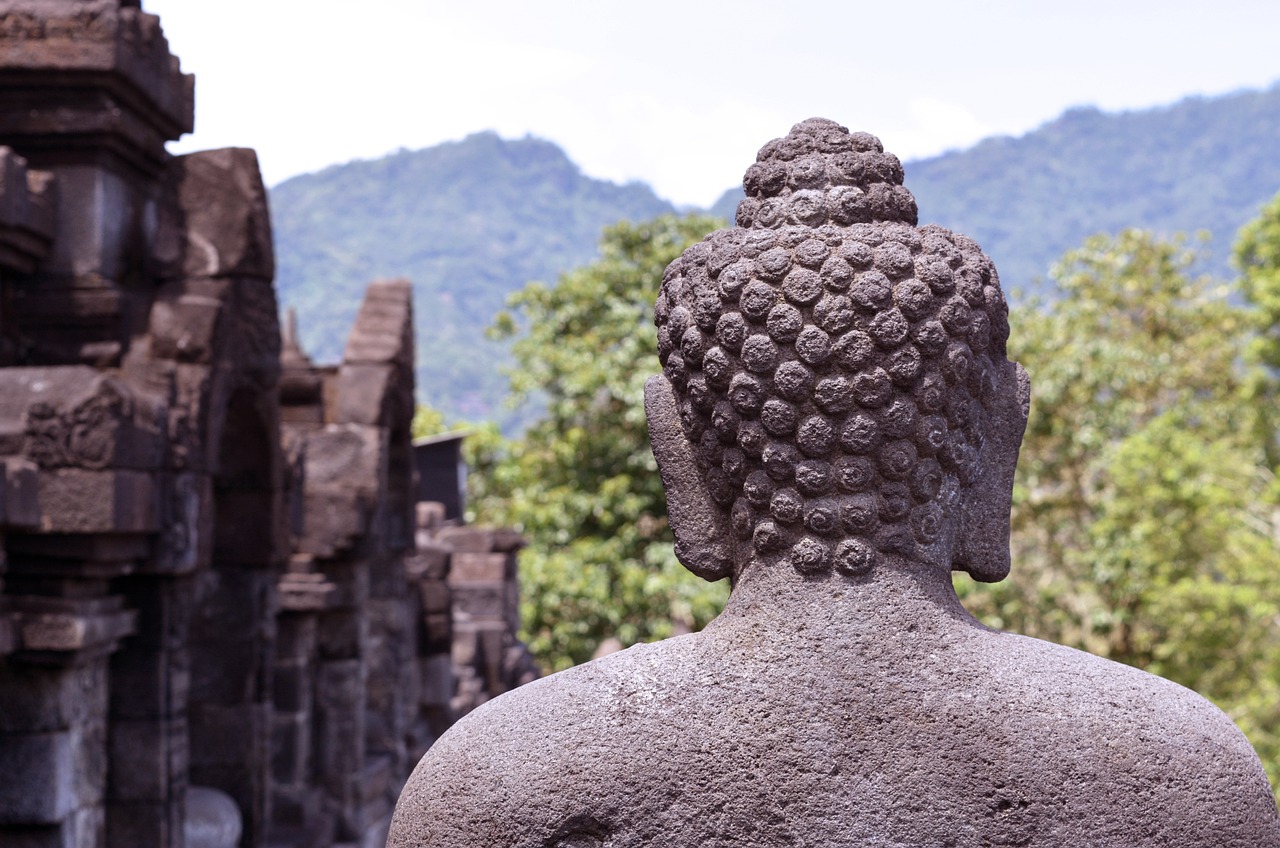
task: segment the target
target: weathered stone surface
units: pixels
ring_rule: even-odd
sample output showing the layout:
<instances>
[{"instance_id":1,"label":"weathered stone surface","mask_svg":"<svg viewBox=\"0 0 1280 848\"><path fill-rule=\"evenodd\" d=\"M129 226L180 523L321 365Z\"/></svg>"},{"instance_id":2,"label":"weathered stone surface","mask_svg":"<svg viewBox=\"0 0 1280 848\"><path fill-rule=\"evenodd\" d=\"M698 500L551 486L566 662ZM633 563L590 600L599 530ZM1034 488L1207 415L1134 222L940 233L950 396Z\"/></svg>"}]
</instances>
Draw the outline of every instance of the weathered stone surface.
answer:
<instances>
[{"instance_id":1,"label":"weathered stone surface","mask_svg":"<svg viewBox=\"0 0 1280 848\"><path fill-rule=\"evenodd\" d=\"M26 160L7 147L0 147L0 267L23 273L31 273L49 253L52 238L53 220L51 177L47 172L28 170Z\"/></svg>"},{"instance_id":2,"label":"weathered stone surface","mask_svg":"<svg viewBox=\"0 0 1280 848\"><path fill-rule=\"evenodd\" d=\"M184 646L165 650L150 649L134 640L123 650L113 655L111 661L111 712L116 718L129 720L156 719L184 716L189 703L192 675L189 653ZM149 632L145 626L146 622L139 622L140 632Z\"/></svg>"},{"instance_id":3,"label":"weathered stone surface","mask_svg":"<svg viewBox=\"0 0 1280 848\"><path fill-rule=\"evenodd\" d=\"M51 673L43 669L6 664L0 666L0 690L5 693L5 708L0 711L0 735L30 732L54 732L98 720L104 711L107 686L106 666L100 663L87 663Z\"/></svg>"},{"instance_id":4,"label":"weathered stone surface","mask_svg":"<svg viewBox=\"0 0 1280 848\"><path fill-rule=\"evenodd\" d=\"M40 599L27 596L22 599L22 606L15 610L14 618L20 650L39 652L78 652L106 646L113 647L121 639L133 633L136 628L136 611L116 608L119 603L97 604L86 602L75 604L72 609L40 610Z\"/></svg>"},{"instance_id":5,"label":"weathered stone surface","mask_svg":"<svg viewBox=\"0 0 1280 848\"><path fill-rule=\"evenodd\" d=\"M255 151L242 148L226 148L189 154L172 159L169 178L175 186L180 213L178 217L162 222L162 226L175 227L177 232L162 232L157 239L159 271L162 277L245 277L268 282L274 277L274 256L265 187L262 182Z\"/></svg>"},{"instance_id":6,"label":"weathered stone surface","mask_svg":"<svg viewBox=\"0 0 1280 848\"><path fill-rule=\"evenodd\" d=\"M413 361L412 289L409 280L399 279L373 282L369 287L354 326L349 336L343 358L344 363L363 365L395 364L400 365L411 365Z\"/></svg>"},{"instance_id":7,"label":"weathered stone surface","mask_svg":"<svg viewBox=\"0 0 1280 848\"><path fill-rule=\"evenodd\" d=\"M511 555L503 553L486 553L460 552L453 555L449 579L451 585L467 581L501 581L515 577L515 560Z\"/></svg>"},{"instance_id":8,"label":"weathered stone surface","mask_svg":"<svg viewBox=\"0 0 1280 848\"><path fill-rule=\"evenodd\" d=\"M1006 358L1007 316L995 269L973 241L935 226L920 227L898 163L873 137L815 118L765 146L746 174L737 227L712 234L669 266L655 309L662 373L646 387L646 409L681 561L701 576L734 578L728 607L705 631L615 653L492 699L461 720L423 758L400 799L388 846L910 845L1163 846L1280 846L1276 806L1257 756L1229 719L1202 697L1152 675L1053 644L987 629L963 610L950 583L953 568L990 582L1007 576L1011 481L1030 400L1026 373ZM470 646L480 673L492 673L492 648L478 629Z\"/></svg>"},{"instance_id":9,"label":"weathered stone surface","mask_svg":"<svg viewBox=\"0 0 1280 848\"><path fill-rule=\"evenodd\" d=\"M143 118L165 133L163 141L193 130L194 77L181 74L177 59L170 54L157 17L119 0L92 0L70 3L59 0L7 0L0 10L0 28L5 33L4 48L0 53L0 82L10 75L30 83L35 78L50 87L99 87L107 89L123 84L132 90L131 104L145 103ZM72 116L50 108L25 116L15 110L14 117L26 117L23 127L39 133L50 122L61 125L72 119L96 124L105 120L121 121L121 116L86 114Z\"/></svg>"},{"instance_id":10,"label":"weathered stone surface","mask_svg":"<svg viewBox=\"0 0 1280 848\"><path fill-rule=\"evenodd\" d=\"M34 463L17 457L9 457L0 462L0 524L12 528L33 529L40 524L40 509L38 493L38 470Z\"/></svg>"},{"instance_id":11,"label":"weathered stone surface","mask_svg":"<svg viewBox=\"0 0 1280 848\"><path fill-rule=\"evenodd\" d=\"M66 818L74 809L101 804L106 764L104 726L99 721L58 731L0 736L0 819L0 824L56 824Z\"/></svg>"},{"instance_id":12,"label":"weathered stone surface","mask_svg":"<svg viewBox=\"0 0 1280 848\"><path fill-rule=\"evenodd\" d=\"M145 473L125 470L92 471L73 468L64 468L44 473L40 476L39 499L41 510L41 530L51 533L150 533L160 530L157 514L158 508L153 478Z\"/></svg>"},{"instance_id":13,"label":"weathered stone surface","mask_svg":"<svg viewBox=\"0 0 1280 848\"><path fill-rule=\"evenodd\" d=\"M113 765L108 784L108 797L112 802L165 801L184 788L189 766L188 728L185 716L136 720L115 720L111 725L108 754Z\"/></svg>"},{"instance_id":14,"label":"weathered stone surface","mask_svg":"<svg viewBox=\"0 0 1280 848\"><path fill-rule=\"evenodd\" d=\"M162 460L165 410L159 399L142 394L128 384L84 365L40 368L7 368L0 371L0 451L19 454L44 468L73 467L101 470L110 466L146 470L158 468Z\"/></svg>"}]
</instances>

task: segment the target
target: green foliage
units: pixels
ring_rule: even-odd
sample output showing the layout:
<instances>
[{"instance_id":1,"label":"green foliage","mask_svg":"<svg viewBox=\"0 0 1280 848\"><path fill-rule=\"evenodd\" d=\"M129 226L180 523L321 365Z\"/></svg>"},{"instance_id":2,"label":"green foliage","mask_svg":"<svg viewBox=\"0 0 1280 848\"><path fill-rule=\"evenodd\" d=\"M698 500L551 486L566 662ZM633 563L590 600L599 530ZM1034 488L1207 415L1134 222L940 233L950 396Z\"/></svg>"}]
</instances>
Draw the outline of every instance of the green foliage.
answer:
<instances>
[{"instance_id":1,"label":"green foliage","mask_svg":"<svg viewBox=\"0 0 1280 848\"><path fill-rule=\"evenodd\" d=\"M486 482L470 499L480 520L518 527L531 540L521 559L524 622L529 644L545 667L557 669L588 659L601 640L613 636L625 644L665 637L680 628L699 628L719 611L726 589L703 584L675 561L662 487L650 449L643 408L643 382L659 370L651 311L665 267L686 247L722 223L706 216L665 217L643 224L622 223L605 230L598 261L563 275L554 287L534 283L512 296L496 324L495 335L514 340L512 386L518 398L536 395L545 402L545 414L515 443L491 439L478 446L478 473Z\"/></svg>"},{"instance_id":2,"label":"green foliage","mask_svg":"<svg viewBox=\"0 0 1280 848\"><path fill-rule=\"evenodd\" d=\"M1258 361L1273 370L1280 370L1280 193L1261 210L1261 214L1242 229L1234 247L1233 260L1241 275L1241 290L1246 301L1254 308L1257 336L1252 347L1252 352Z\"/></svg>"},{"instance_id":3,"label":"green foliage","mask_svg":"<svg viewBox=\"0 0 1280 848\"><path fill-rule=\"evenodd\" d=\"M1095 237L1065 257L1052 273L1061 294L1051 309L1034 302L1014 315L1010 355L1023 363L1032 377L1033 403L1015 484L1012 576L990 588L956 580L967 606L990 624L1080 648L1160 674L1202 692L1223 707L1249 735L1276 779L1280 773L1280 586L1273 578L1280 566L1275 517L1266 496L1270 480L1259 418L1271 402L1269 385L1242 363L1257 318L1227 300L1225 291L1191 274L1197 255L1178 241L1163 241L1133 229L1114 237Z\"/></svg>"}]
</instances>

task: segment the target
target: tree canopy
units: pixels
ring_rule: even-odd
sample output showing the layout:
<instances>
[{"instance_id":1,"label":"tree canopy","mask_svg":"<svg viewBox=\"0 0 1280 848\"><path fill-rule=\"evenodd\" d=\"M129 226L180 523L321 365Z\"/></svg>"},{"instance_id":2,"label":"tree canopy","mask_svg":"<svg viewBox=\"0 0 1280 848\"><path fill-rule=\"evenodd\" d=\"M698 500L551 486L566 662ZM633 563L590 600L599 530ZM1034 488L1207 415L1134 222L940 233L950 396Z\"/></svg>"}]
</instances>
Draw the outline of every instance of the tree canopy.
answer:
<instances>
[{"instance_id":1,"label":"tree canopy","mask_svg":"<svg viewBox=\"0 0 1280 848\"><path fill-rule=\"evenodd\" d=\"M687 247L723 222L694 214L687 217L665 216L643 224L621 223L604 231L598 261L564 274L554 287L533 283L511 297L494 330L499 337L514 339L511 384L517 397L544 405L544 415L515 442L505 443L489 432L477 446L474 507L480 519L519 527L532 542L520 559L524 618L529 646L544 664L556 670L589 659L601 641L614 636L625 644L665 637L682 629L699 628L719 611L728 590L706 584L684 570L674 556L663 491L650 448L643 407L643 382L659 370L652 308L665 267Z\"/></svg>"}]
</instances>

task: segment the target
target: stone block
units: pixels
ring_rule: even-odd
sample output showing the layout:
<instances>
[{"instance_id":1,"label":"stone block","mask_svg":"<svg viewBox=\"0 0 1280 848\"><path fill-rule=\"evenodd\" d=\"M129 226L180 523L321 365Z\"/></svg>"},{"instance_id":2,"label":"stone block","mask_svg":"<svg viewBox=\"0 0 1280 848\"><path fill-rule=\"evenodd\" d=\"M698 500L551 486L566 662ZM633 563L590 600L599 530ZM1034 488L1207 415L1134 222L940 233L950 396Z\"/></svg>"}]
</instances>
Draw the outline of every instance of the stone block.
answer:
<instances>
[{"instance_id":1,"label":"stone block","mask_svg":"<svg viewBox=\"0 0 1280 848\"><path fill-rule=\"evenodd\" d=\"M224 566L203 570L196 575L195 602L190 628L190 638L195 642L261 638L274 635L274 617L277 610L275 595L276 587L275 575L259 569Z\"/></svg>"},{"instance_id":2,"label":"stone block","mask_svg":"<svg viewBox=\"0 0 1280 848\"><path fill-rule=\"evenodd\" d=\"M343 358L344 363L372 364L398 362L413 363L412 287L407 279L377 281L369 285L359 313L348 339Z\"/></svg>"},{"instance_id":3,"label":"stone block","mask_svg":"<svg viewBox=\"0 0 1280 848\"><path fill-rule=\"evenodd\" d=\"M450 584L480 581L501 581L515 577L515 561L512 555L505 553L477 553L460 551L453 555L449 577Z\"/></svg>"},{"instance_id":4,"label":"stone block","mask_svg":"<svg viewBox=\"0 0 1280 848\"><path fill-rule=\"evenodd\" d=\"M136 180L98 163L50 161L61 157L58 152L27 150L29 158L54 174L57 209L51 252L40 268L41 274L75 280L77 284L94 283L115 287L110 281L120 280L126 273L131 237L136 240L136 230L129 225L140 218L145 200L138 193ZM47 325L47 315L35 314L22 318L37 325ZM6 123L6 139L16 142L10 125ZM12 114L6 111L0 118L3 123Z\"/></svg>"},{"instance_id":5,"label":"stone block","mask_svg":"<svg viewBox=\"0 0 1280 848\"><path fill-rule=\"evenodd\" d=\"M448 585L443 580L434 580L424 579L417 582L418 593L423 611L428 614L448 612L451 608L451 593Z\"/></svg>"},{"instance_id":6,"label":"stone block","mask_svg":"<svg viewBox=\"0 0 1280 848\"><path fill-rule=\"evenodd\" d=\"M473 627L455 628L451 647L451 657L453 665L457 667L468 667L475 664L480 652L480 644L477 632Z\"/></svg>"},{"instance_id":7,"label":"stone block","mask_svg":"<svg viewBox=\"0 0 1280 848\"><path fill-rule=\"evenodd\" d=\"M281 368L280 358L281 350L279 319L279 305L276 299L274 286L269 284L269 279L247 274L235 278L232 289L233 297L229 303L226 315L230 320L227 328L226 351L234 351L234 361L244 375L252 379L255 385L269 395L272 408L278 410L278 384Z\"/></svg>"},{"instance_id":8,"label":"stone block","mask_svg":"<svg viewBox=\"0 0 1280 848\"><path fill-rule=\"evenodd\" d=\"M520 597L519 584L514 580L510 580L505 583L504 596L504 617L509 631L514 634L520 632L521 626Z\"/></svg>"},{"instance_id":9,"label":"stone block","mask_svg":"<svg viewBox=\"0 0 1280 848\"><path fill-rule=\"evenodd\" d=\"M396 371L392 366L383 364L344 364L338 371L335 382L336 400L332 415L336 423L370 426L388 426L384 409L388 396L395 391Z\"/></svg>"},{"instance_id":10,"label":"stone block","mask_svg":"<svg viewBox=\"0 0 1280 848\"><path fill-rule=\"evenodd\" d=\"M39 732L55 732L101 719L106 714L107 672L105 662L90 662L62 668L0 663L0 691L3 701L0 711L0 735Z\"/></svg>"},{"instance_id":11,"label":"stone block","mask_svg":"<svg viewBox=\"0 0 1280 848\"><path fill-rule=\"evenodd\" d=\"M458 581L451 581L454 617L458 619L504 619L507 611L507 599L506 584L501 581Z\"/></svg>"},{"instance_id":12,"label":"stone block","mask_svg":"<svg viewBox=\"0 0 1280 848\"><path fill-rule=\"evenodd\" d=\"M180 791L185 788L189 764L188 727L185 715L167 718L112 721L110 729L110 771L107 796L111 802L164 801L174 795L175 786Z\"/></svg>"},{"instance_id":13,"label":"stone block","mask_svg":"<svg viewBox=\"0 0 1280 848\"><path fill-rule=\"evenodd\" d=\"M100 722L57 732L24 734L0 734L0 824L57 824L75 809L100 803L105 776L105 734Z\"/></svg>"},{"instance_id":14,"label":"stone block","mask_svg":"<svg viewBox=\"0 0 1280 848\"><path fill-rule=\"evenodd\" d=\"M450 557L453 549L450 545L433 542L425 542L419 541L416 551L406 558L406 572L410 577L442 580L446 578L449 572Z\"/></svg>"},{"instance_id":15,"label":"stone block","mask_svg":"<svg viewBox=\"0 0 1280 848\"><path fill-rule=\"evenodd\" d=\"M82 364L46 367L13 367L0 370L0 453L20 453L43 469L74 467L89 469L120 468L147 470L158 468L163 458L166 409L161 399L139 392L125 382Z\"/></svg>"},{"instance_id":16,"label":"stone block","mask_svg":"<svg viewBox=\"0 0 1280 848\"><path fill-rule=\"evenodd\" d=\"M130 642L126 647L111 656L111 715L119 719L155 719L184 715L189 702L191 682L191 669L189 653L186 647L156 650Z\"/></svg>"},{"instance_id":17,"label":"stone block","mask_svg":"<svg viewBox=\"0 0 1280 848\"><path fill-rule=\"evenodd\" d=\"M160 498L162 531L155 555L144 560L141 570L154 574L178 574L189 573L210 564L212 549L212 527L214 495L212 480L209 476L201 474L177 474L161 476L162 488Z\"/></svg>"},{"instance_id":18,"label":"stone block","mask_svg":"<svg viewBox=\"0 0 1280 848\"><path fill-rule=\"evenodd\" d=\"M444 503L437 501L420 501L415 504L415 527L421 531L432 531L442 526L446 519L446 507ZM428 535L425 540L430 540Z\"/></svg>"},{"instance_id":19,"label":"stone block","mask_svg":"<svg viewBox=\"0 0 1280 848\"><path fill-rule=\"evenodd\" d=\"M0 147L0 266L24 274L32 273L49 252L53 228L51 178L49 174L28 169L26 160L8 147Z\"/></svg>"},{"instance_id":20,"label":"stone block","mask_svg":"<svg viewBox=\"0 0 1280 848\"><path fill-rule=\"evenodd\" d=\"M272 777L275 782L292 786L305 785L310 777L310 740L312 729L309 715L275 715L272 739Z\"/></svg>"},{"instance_id":21,"label":"stone block","mask_svg":"<svg viewBox=\"0 0 1280 848\"><path fill-rule=\"evenodd\" d=\"M448 653L451 649L454 639L453 616L451 611L447 612L430 613L423 616L424 633L421 653L425 654Z\"/></svg>"},{"instance_id":22,"label":"stone block","mask_svg":"<svg viewBox=\"0 0 1280 848\"><path fill-rule=\"evenodd\" d=\"M203 779L197 780L193 770L222 765L251 768L254 763L265 764L269 750L270 718L269 708L261 704L247 703L228 705L193 703L190 710L190 758L193 771L192 782L211 782Z\"/></svg>"},{"instance_id":23,"label":"stone block","mask_svg":"<svg viewBox=\"0 0 1280 848\"><path fill-rule=\"evenodd\" d=\"M42 531L49 533L150 533L159 531L158 508L154 478L149 474L135 471L117 470L92 471L76 468L60 468L41 473L38 488Z\"/></svg>"},{"instance_id":24,"label":"stone block","mask_svg":"<svg viewBox=\"0 0 1280 848\"><path fill-rule=\"evenodd\" d=\"M267 647L257 640L240 638L204 641L192 644L191 650L194 660L191 679L190 700L195 703L231 706L256 700L268 675L263 667Z\"/></svg>"},{"instance_id":25,"label":"stone block","mask_svg":"<svg viewBox=\"0 0 1280 848\"><path fill-rule=\"evenodd\" d=\"M21 650L35 652L75 652L104 647L113 647L116 642L134 632L136 628L136 611L119 608L120 598L113 596L100 602L82 601L63 604L71 608L63 610L45 610L39 608L50 604L47 600L30 596L22 596L20 605L15 605L14 620Z\"/></svg>"},{"instance_id":26,"label":"stone block","mask_svg":"<svg viewBox=\"0 0 1280 848\"><path fill-rule=\"evenodd\" d=\"M333 490L307 493L304 499L304 532L296 547L300 552L322 557L331 557L348 550L366 533L369 525L369 506L366 499L350 491Z\"/></svg>"},{"instance_id":27,"label":"stone block","mask_svg":"<svg viewBox=\"0 0 1280 848\"><path fill-rule=\"evenodd\" d=\"M332 609L364 608L370 595L369 586L368 561L362 558L320 560L319 565L326 579L333 583L337 588Z\"/></svg>"},{"instance_id":28,"label":"stone block","mask_svg":"<svg viewBox=\"0 0 1280 848\"><path fill-rule=\"evenodd\" d=\"M354 660L322 661L317 671L315 711L315 755L317 772L327 791L336 797L344 797L348 794L350 777L358 773L363 764L365 731L365 675L363 661Z\"/></svg>"},{"instance_id":29,"label":"stone block","mask_svg":"<svg viewBox=\"0 0 1280 848\"><path fill-rule=\"evenodd\" d=\"M335 605L338 595L338 587L320 574L285 574L280 579L278 587L281 609L292 612L317 612Z\"/></svg>"},{"instance_id":30,"label":"stone block","mask_svg":"<svg viewBox=\"0 0 1280 848\"><path fill-rule=\"evenodd\" d=\"M323 429L306 434L306 483L308 490L321 490L333 487L375 494L385 488L388 456L388 432L382 428L359 424L330 424Z\"/></svg>"},{"instance_id":31,"label":"stone block","mask_svg":"<svg viewBox=\"0 0 1280 848\"><path fill-rule=\"evenodd\" d=\"M105 815L103 806L79 807L56 825L10 828L0 828L0 843L6 848L98 848L104 844Z\"/></svg>"},{"instance_id":32,"label":"stone block","mask_svg":"<svg viewBox=\"0 0 1280 848\"><path fill-rule=\"evenodd\" d=\"M0 464L0 525L12 528L33 529L39 527L40 513L38 494L38 468L32 462L15 457L7 457Z\"/></svg>"},{"instance_id":33,"label":"stone block","mask_svg":"<svg viewBox=\"0 0 1280 848\"><path fill-rule=\"evenodd\" d=\"M527 546L527 540L517 531L511 528L493 528L492 533L492 543L494 552L514 553Z\"/></svg>"},{"instance_id":34,"label":"stone block","mask_svg":"<svg viewBox=\"0 0 1280 848\"><path fill-rule=\"evenodd\" d=\"M494 551L494 530L487 528L464 526L458 527L443 527L436 535L436 540L441 544L449 546L455 553L488 553Z\"/></svg>"},{"instance_id":35,"label":"stone block","mask_svg":"<svg viewBox=\"0 0 1280 848\"><path fill-rule=\"evenodd\" d=\"M181 650L186 646L196 606L197 577L193 574L174 577L159 577L135 575L118 583L127 600L127 605L138 612L138 627L130 648L144 648L152 650ZM208 573L202 570L200 574L201 579Z\"/></svg>"},{"instance_id":36,"label":"stone block","mask_svg":"<svg viewBox=\"0 0 1280 848\"><path fill-rule=\"evenodd\" d=\"M307 661L314 655L316 649L317 631L317 620L314 614L281 614L277 620L276 661L284 660Z\"/></svg>"},{"instance_id":37,"label":"stone block","mask_svg":"<svg viewBox=\"0 0 1280 848\"><path fill-rule=\"evenodd\" d=\"M167 286L161 288L150 312L149 329L152 357L190 363L210 364L218 350L218 331L223 305L220 300L202 295L172 294Z\"/></svg>"},{"instance_id":38,"label":"stone block","mask_svg":"<svg viewBox=\"0 0 1280 848\"><path fill-rule=\"evenodd\" d=\"M182 797L156 802L112 802L106 806L105 848L137 848L141 846L184 846L182 839L184 805Z\"/></svg>"},{"instance_id":39,"label":"stone block","mask_svg":"<svg viewBox=\"0 0 1280 848\"><path fill-rule=\"evenodd\" d=\"M291 660L284 662L277 662L274 669L272 683L274 708L279 713L309 713L311 709L313 684L313 670L310 660Z\"/></svg>"},{"instance_id":40,"label":"stone block","mask_svg":"<svg viewBox=\"0 0 1280 848\"><path fill-rule=\"evenodd\" d=\"M454 693L455 684L452 660L447 654L439 654L422 658L417 661L419 666L419 701L424 706L446 707Z\"/></svg>"},{"instance_id":41,"label":"stone block","mask_svg":"<svg viewBox=\"0 0 1280 848\"><path fill-rule=\"evenodd\" d=\"M176 256L170 255L159 271L164 277L243 277L269 284L274 276L274 255L267 201L255 151L243 148L223 148L174 157L169 177L175 185L182 214Z\"/></svg>"},{"instance_id":42,"label":"stone block","mask_svg":"<svg viewBox=\"0 0 1280 848\"><path fill-rule=\"evenodd\" d=\"M186 848L228 848L239 845L244 823L239 807L230 795L214 788L205 786L190 786L186 798L186 815L183 827L183 838Z\"/></svg>"}]
</instances>

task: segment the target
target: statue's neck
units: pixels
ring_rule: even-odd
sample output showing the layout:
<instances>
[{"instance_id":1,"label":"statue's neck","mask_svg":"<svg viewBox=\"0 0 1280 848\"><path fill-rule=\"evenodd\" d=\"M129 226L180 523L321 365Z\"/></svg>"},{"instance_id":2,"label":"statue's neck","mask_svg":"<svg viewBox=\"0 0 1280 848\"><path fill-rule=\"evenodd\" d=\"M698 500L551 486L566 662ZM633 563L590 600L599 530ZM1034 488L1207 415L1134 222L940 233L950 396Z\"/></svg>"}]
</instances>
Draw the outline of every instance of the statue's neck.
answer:
<instances>
[{"instance_id":1,"label":"statue's neck","mask_svg":"<svg viewBox=\"0 0 1280 848\"><path fill-rule=\"evenodd\" d=\"M879 564L871 573L858 579L835 574L806 578L787 566L751 562L741 572L724 611L711 627L718 629L753 628L783 634L794 633L806 639L817 634L825 642L860 641L898 638L906 632L925 638L939 638L958 628L982 627L961 605L952 586L949 573L935 566L901 560Z\"/></svg>"}]
</instances>

